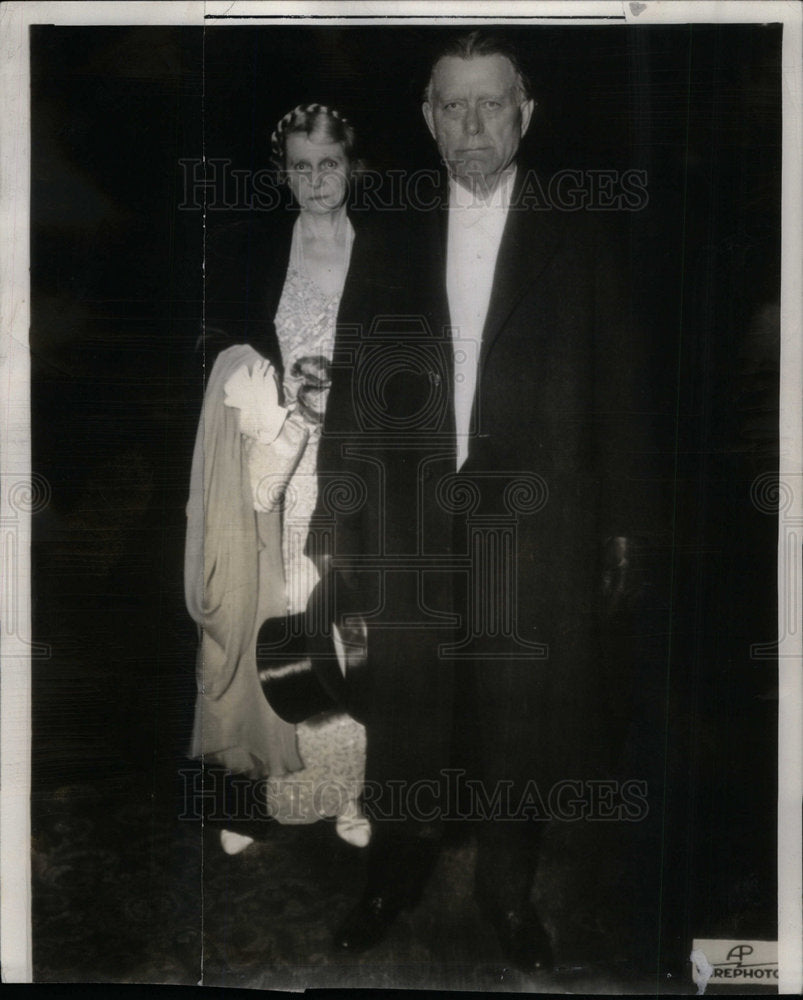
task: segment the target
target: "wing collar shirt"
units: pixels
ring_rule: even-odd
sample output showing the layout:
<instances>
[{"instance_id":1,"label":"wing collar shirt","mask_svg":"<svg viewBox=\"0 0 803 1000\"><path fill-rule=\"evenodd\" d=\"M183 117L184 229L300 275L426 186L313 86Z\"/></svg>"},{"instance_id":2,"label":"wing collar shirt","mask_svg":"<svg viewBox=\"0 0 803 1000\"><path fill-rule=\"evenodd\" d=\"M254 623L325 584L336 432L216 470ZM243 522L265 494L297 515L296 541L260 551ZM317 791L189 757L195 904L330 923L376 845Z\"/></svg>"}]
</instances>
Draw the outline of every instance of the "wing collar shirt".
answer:
<instances>
[{"instance_id":1,"label":"wing collar shirt","mask_svg":"<svg viewBox=\"0 0 803 1000\"><path fill-rule=\"evenodd\" d=\"M502 177L488 201L481 201L474 193L450 179L446 278L454 355L454 401L457 442L457 470L461 468L468 455L471 417L477 381L481 340L490 300L496 261L508 211L515 177L515 167L511 167Z\"/></svg>"}]
</instances>

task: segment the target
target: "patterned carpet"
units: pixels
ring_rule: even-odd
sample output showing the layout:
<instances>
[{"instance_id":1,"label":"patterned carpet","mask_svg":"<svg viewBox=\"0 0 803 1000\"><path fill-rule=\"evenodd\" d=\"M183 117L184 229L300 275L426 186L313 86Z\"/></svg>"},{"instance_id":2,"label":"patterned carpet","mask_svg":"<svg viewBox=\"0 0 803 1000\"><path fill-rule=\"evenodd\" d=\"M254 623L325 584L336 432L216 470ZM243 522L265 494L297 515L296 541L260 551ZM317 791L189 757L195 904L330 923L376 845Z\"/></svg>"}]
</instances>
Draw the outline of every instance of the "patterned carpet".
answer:
<instances>
[{"instance_id":1,"label":"patterned carpet","mask_svg":"<svg viewBox=\"0 0 803 1000\"><path fill-rule=\"evenodd\" d=\"M281 989L353 987L395 987L476 990L583 992L694 992L686 972L656 974L635 962L627 918L616 908L614 892L622 893L623 868L597 863L609 830L568 823L549 831L535 899L554 938L559 969L536 981L506 968L493 933L480 917L470 896L475 849L470 833L451 831L422 903L412 912L404 912L383 944L358 959L332 952L329 937L360 894L365 853L340 842L330 822L304 827L270 825L266 838L233 858L220 851L217 829L178 819L177 799L127 780L61 787L33 801L34 965L36 982L156 983ZM598 846L589 848L590 831Z\"/></svg>"}]
</instances>

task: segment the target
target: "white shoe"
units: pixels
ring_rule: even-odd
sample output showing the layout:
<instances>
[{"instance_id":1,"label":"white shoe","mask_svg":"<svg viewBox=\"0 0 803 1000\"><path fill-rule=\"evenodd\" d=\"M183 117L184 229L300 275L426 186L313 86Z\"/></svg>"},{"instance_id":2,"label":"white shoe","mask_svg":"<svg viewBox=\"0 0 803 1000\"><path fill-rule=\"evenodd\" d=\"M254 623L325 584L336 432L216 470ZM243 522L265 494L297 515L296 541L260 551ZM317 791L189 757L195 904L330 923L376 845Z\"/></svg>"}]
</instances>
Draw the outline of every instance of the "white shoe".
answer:
<instances>
[{"instance_id":1,"label":"white shoe","mask_svg":"<svg viewBox=\"0 0 803 1000\"><path fill-rule=\"evenodd\" d=\"M220 840L221 846L224 852L229 855L237 855L254 843L254 838L225 829L220 831Z\"/></svg>"},{"instance_id":2,"label":"white shoe","mask_svg":"<svg viewBox=\"0 0 803 1000\"><path fill-rule=\"evenodd\" d=\"M336 818L336 833L343 840L353 846L360 848L366 847L371 839L371 828L369 820L364 816L357 801L352 800L347 803L345 810Z\"/></svg>"}]
</instances>

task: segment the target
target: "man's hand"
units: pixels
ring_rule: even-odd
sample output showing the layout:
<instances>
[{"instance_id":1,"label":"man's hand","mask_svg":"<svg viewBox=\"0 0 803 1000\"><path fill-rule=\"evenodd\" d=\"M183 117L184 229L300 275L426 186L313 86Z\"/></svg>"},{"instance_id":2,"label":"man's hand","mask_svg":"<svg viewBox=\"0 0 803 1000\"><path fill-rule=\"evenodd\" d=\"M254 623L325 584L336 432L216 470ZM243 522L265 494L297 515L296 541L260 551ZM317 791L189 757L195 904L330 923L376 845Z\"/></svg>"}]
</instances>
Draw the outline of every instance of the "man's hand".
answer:
<instances>
[{"instance_id":1,"label":"man's hand","mask_svg":"<svg viewBox=\"0 0 803 1000\"><path fill-rule=\"evenodd\" d=\"M633 572L632 563L634 552L633 540L622 536L615 536L604 540L602 555L602 582L603 614L608 618L613 618L622 610L633 588Z\"/></svg>"}]
</instances>

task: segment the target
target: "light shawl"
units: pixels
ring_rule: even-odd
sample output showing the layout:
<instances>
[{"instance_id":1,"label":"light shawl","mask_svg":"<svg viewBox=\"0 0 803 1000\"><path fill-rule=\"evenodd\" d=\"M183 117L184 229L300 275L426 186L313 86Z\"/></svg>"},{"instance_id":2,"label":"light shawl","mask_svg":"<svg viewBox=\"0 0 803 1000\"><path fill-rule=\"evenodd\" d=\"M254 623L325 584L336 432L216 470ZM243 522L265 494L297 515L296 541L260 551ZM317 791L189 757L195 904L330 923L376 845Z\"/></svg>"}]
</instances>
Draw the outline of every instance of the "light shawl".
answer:
<instances>
[{"instance_id":1,"label":"light shawl","mask_svg":"<svg viewBox=\"0 0 803 1000\"><path fill-rule=\"evenodd\" d=\"M190 755L254 778L280 775L303 768L297 749L295 727L281 720L270 707L261 690L254 656L257 628L266 618L287 613L281 542L281 512L263 513L254 510L244 445L237 410L224 405L224 386L232 374L244 364L250 366L263 358L249 345L237 345L220 353L208 381L193 454L187 521L185 557L185 595L187 607L201 634L196 665L198 689Z\"/></svg>"}]
</instances>

